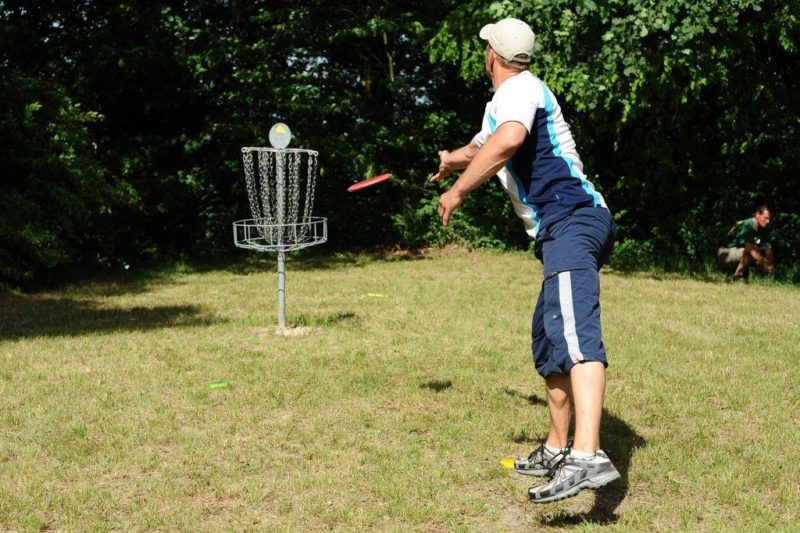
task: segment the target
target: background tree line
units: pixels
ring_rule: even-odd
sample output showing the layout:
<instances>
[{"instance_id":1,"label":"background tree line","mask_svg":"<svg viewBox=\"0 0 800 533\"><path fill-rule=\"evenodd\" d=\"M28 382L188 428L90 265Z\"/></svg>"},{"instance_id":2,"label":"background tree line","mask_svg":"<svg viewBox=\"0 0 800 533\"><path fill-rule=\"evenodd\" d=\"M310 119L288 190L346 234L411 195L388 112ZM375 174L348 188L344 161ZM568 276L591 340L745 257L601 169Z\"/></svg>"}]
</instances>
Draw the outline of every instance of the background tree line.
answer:
<instances>
[{"instance_id":1,"label":"background tree line","mask_svg":"<svg viewBox=\"0 0 800 533\"><path fill-rule=\"evenodd\" d=\"M288 122L296 136L293 145L321 152L315 214L329 217L330 247L339 248L376 244L435 245L455 241L475 246L528 247L527 238L496 183L472 195L450 229L441 229L435 209L440 188L426 182L437 166L436 150L462 145L476 131L490 93L477 32L483 24L510 15L529 21L538 35L533 71L553 88L573 129L588 175L605 195L621 229L613 263L619 268L697 268L711 259L725 230L764 199L775 207L774 238L784 277L800 280L800 193L794 177L798 167L800 3L777 0L728 0L707 3L684 0L400 1L228 0L166 1L0 1L0 283L22 286L57 280L76 273L134 265L166 257L232 254L230 222L249 216L239 147L267 144L267 131L276 121ZM395 172L394 182L366 194L350 195L344 191L351 182L385 171Z\"/></svg>"}]
</instances>

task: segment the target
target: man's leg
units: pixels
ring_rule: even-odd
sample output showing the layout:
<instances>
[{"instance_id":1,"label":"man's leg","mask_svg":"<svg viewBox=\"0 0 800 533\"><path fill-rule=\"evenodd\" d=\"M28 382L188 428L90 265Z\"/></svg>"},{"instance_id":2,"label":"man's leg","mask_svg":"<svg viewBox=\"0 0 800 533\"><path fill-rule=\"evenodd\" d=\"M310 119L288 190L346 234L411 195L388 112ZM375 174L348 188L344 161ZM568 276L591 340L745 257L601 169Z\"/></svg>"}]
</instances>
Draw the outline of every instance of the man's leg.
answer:
<instances>
[{"instance_id":1,"label":"man's leg","mask_svg":"<svg viewBox=\"0 0 800 533\"><path fill-rule=\"evenodd\" d=\"M562 447L567 443L570 418L574 408L576 418L574 450L593 452L599 449L599 431L605 388L605 350L601 337L599 294L599 276L595 270L577 270L552 276L544 283L545 302L542 306L544 327L555 351L552 361L557 361L558 370L545 374L550 415L550 430L548 436L548 445Z\"/></svg>"},{"instance_id":2,"label":"man's leg","mask_svg":"<svg viewBox=\"0 0 800 533\"><path fill-rule=\"evenodd\" d=\"M532 350L537 371L546 378L544 378L547 390L547 401L550 418L550 426L546 442L551 448L566 448L568 441L568 434L571 415L571 387L569 377L559 372L558 366L553 358L553 344L546 334L544 316L546 308L544 283L534 312L532 323Z\"/></svg>"},{"instance_id":3,"label":"man's leg","mask_svg":"<svg viewBox=\"0 0 800 533\"><path fill-rule=\"evenodd\" d=\"M545 378L547 390L547 401L550 418L550 426L546 443L552 448L565 448L568 443L568 435L572 409L571 402L571 386L570 377L563 374L551 374Z\"/></svg>"},{"instance_id":4,"label":"man's leg","mask_svg":"<svg viewBox=\"0 0 800 533\"><path fill-rule=\"evenodd\" d=\"M573 366L570 373L570 379L575 411L575 435L572 449L581 452L595 453L600 447L600 437L599 433L602 414L603 400L605 389L605 367L603 363L598 361L587 361Z\"/></svg>"},{"instance_id":5,"label":"man's leg","mask_svg":"<svg viewBox=\"0 0 800 533\"><path fill-rule=\"evenodd\" d=\"M532 318L532 353L537 372L544 377L547 388L547 399L550 416L550 428L546 441L524 458L516 458L514 466L518 474L543 476L562 459L568 440L568 434L571 411L570 383L568 376L560 373L558 364L553 358L553 344L547 336L544 323L545 303L544 283Z\"/></svg>"},{"instance_id":6,"label":"man's leg","mask_svg":"<svg viewBox=\"0 0 800 533\"><path fill-rule=\"evenodd\" d=\"M597 489L619 479L620 475L600 446L599 432L605 388L605 373L606 357L602 337L599 300L600 290L598 271L611 248L614 235L614 225L609 213L605 210L587 208L575 211L552 244L544 243L546 301L544 321L547 336L553 344L555 358L568 376L569 390L564 383L553 382L553 396L556 418L550 422L557 437L559 425L564 420L563 409L559 412L557 400L563 399L559 393L568 390L567 396L573 400L576 417L576 431L573 446L548 473L549 482L529 488L529 498L536 503L546 503L573 496L585 488ZM548 251L554 252L554 256L548 256Z\"/></svg>"},{"instance_id":7,"label":"man's leg","mask_svg":"<svg viewBox=\"0 0 800 533\"><path fill-rule=\"evenodd\" d=\"M742 254L736 269L733 275L734 278L743 278L747 271L754 261L753 253L754 245L746 243Z\"/></svg>"},{"instance_id":8,"label":"man's leg","mask_svg":"<svg viewBox=\"0 0 800 533\"><path fill-rule=\"evenodd\" d=\"M599 433L605 387L605 350L601 338L599 294L599 280L596 270L576 270L559 273L551 279L556 283L545 287L552 290L551 296L557 295L557 306L544 316L549 338L553 340L556 353L561 353L563 363L569 371L569 391L573 401L576 419L575 434L572 448L550 472L550 482L529 488L529 498L536 503L546 503L574 496L585 488L597 489L619 479L620 475L600 446Z\"/></svg>"},{"instance_id":9,"label":"man's leg","mask_svg":"<svg viewBox=\"0 0 800 533\"><path fill-rule=\"evenodd\" d=\"M537 503L547 503L560 500L577 494L585 488L597 489L622 477L603 450L599 449L599 432L605 383L605 365L599 361L588 361L573 365L570 373L569 380L575 404L576 422L574 443L571 449L554 468L549 471L550 481L541 485L530 487L529 492L530 500Z\"/></svg>"},{"instance_id":10,"label":"man's leg","mask_svg":"<svg viewBox=\"0 0 800 533\"><path fill-rule=\"evenodd\" d=\"M733 275L739 265L744 249L742 248L734 248L720 247L717 252L717 264L721 270L728 274Z\"/></svg>"}]
</instances>

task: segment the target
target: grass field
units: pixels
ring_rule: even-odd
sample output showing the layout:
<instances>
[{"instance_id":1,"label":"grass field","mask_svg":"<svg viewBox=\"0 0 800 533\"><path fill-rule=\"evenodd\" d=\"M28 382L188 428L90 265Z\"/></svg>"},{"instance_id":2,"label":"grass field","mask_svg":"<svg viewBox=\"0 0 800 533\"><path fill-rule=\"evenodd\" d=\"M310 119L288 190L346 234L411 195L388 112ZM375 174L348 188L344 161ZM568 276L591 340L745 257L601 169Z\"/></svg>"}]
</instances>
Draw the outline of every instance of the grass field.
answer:
<instances>
[{"instance_id":1,"label":"grass field","mask_svg":"<svg viewBox=\"0 0 800 533\"><path fill-rule=\"evenodd\" d=\"M542 507L527 503L526 490L532 481L500 467L501 458L526 454L545 432L547 419L543 387L530 362L529 320L541 280L541 268L528 254L450 250L414 255L345 255L289 260L287 268L288 320L313 329L306 337L276 337L275 258L264 257L218 269L173 269L134 279L85 283L44 294L0 294L0 530L408 530L526 531L556 529L793 531L800 519L800 369L800 290L773 284L732 285L717 279L602 273L604 334L611 362L602 439L624 478L601 492L584 491L576 498ZM208 382L230 380L231 387L211 389Z\"/></svg>"}]
</instances>

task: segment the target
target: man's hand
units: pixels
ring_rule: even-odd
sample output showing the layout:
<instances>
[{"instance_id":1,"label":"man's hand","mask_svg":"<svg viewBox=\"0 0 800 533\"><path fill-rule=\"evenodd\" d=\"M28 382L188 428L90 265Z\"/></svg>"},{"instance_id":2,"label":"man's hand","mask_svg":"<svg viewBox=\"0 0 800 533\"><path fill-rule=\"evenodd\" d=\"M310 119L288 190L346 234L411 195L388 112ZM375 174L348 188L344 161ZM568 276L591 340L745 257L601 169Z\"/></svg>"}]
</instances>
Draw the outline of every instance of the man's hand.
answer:
<instances>
[{"instance_id":1,"label":"man's hand","mask_svg":"<svg viewBox=\"0 0 800 533\"><path fill-rule=\"evenodd\" d=\"M437 173L430 178L430 181L435 182L440 180L452 174L457 168L453 165L452 156L450 152L446 150L443 150L438 152L440 159L440 164Z\"/></svg>"},{"instance_id":2,"label":"man's hand","mask_svg":"<svg viewBox=\"0 0 800 533\"><path fill-rule=\"evenodd\" d=\"M461 204L468 193L474 190L491 178L504 166L526 139L528 132L525 126L518 122L510 121L502 124L490 138L480 147L473 142L453 152L439 151L440 163L439 172L431 178L431 181L437 181L458 169L464 168L465 170L448 191L440 196L438 211L444 226L448 225L451 215Z\"/></svg>"},{"instance_id":3,"label":"man's hand","mask_svg":"<svg viewBox=\"0 0 800 533\"><path fill-rule=\"evenodd\" d=\"M448 226L451 214L462 204L466 194L455 188L452 188L441 195L439 200L438 213L442 220L443 226L447 227Z\"/></svg>"}]
</instances>

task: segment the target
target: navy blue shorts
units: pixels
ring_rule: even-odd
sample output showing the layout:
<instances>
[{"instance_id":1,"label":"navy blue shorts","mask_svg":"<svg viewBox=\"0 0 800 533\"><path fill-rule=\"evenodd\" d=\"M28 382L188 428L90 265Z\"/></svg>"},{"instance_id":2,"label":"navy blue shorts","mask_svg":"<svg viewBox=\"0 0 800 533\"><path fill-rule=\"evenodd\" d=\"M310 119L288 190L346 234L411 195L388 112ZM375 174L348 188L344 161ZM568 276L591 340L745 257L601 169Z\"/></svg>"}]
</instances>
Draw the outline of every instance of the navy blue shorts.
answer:
<instances>
[{"instance_id":1,"label":"navy blue shorts","mask_svg":"<svg viewBox=\"0 0 800 533\"><path fill-rule=\"evenodd\" d=\"M616 232L616 227L608 210L600 207L584 207L576 210L570 215L540 231L536 244L536 254L543 262L544 278L532 321L532 351L536 370L543 377L556 373L567 375L576 363L587 361L599 361L608 364L601 336L599 271L608 258L612 248Z\"/></svg>"}]
</instances>

